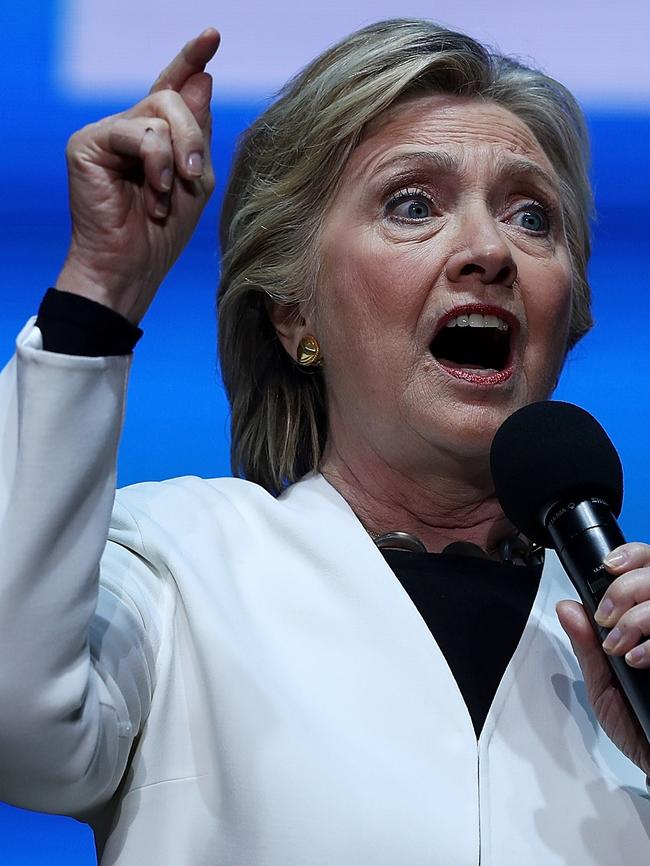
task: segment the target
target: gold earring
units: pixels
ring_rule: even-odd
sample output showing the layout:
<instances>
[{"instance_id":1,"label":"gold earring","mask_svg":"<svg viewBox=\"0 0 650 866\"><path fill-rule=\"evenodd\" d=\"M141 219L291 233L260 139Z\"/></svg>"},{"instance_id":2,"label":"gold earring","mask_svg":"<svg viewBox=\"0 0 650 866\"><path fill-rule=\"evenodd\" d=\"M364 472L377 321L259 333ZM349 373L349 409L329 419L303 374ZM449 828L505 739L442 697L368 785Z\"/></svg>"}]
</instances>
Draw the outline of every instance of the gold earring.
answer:
<instances>
[{"instance_id":1,"label":"gold earring","mask_svg":"<svg viewBox=\"0 0 650 866\"><path fill-rule=\"evenodd\" d=\"M318 367L322 366L323 361L318 340L312 335L305 335L299 342L297 350L297 361L299 365L306 367Z\"/></svg>"}]
</instances>

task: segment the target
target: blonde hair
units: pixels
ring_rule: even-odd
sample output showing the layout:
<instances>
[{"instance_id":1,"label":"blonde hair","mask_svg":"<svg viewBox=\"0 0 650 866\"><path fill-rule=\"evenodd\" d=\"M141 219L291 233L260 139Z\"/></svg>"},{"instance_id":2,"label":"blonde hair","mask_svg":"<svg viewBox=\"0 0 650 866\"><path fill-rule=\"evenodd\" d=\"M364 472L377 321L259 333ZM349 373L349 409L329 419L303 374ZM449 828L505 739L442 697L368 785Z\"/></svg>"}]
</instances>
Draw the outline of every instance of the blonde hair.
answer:
<instances>
[{"instance_id":1,"label":"blonde hair","mask_svg":"<svg viewBox=\"0 0 650 866\"><path fill-rule=\"evenodd\" d=\"M356 32L320 55L284 87L278 99L241 136L225 196L220 229L222 267L218 301L220 366L231 407L231 461L233 473L257 482L274 494L318 466L326 436L327 419L323 377L320 372L306 373L294 363L279 342L267 312L270 300L291 308L310 309L318 282L318 235L321 222L351 152L357 146L368 123L402 99L421 93L439 93L488 99L511 111L529 126L559 176L564 220L573 272L574 290L569 349L587 332L592 325L586 268L590 252L591 191L588 179L588 138L581 110L568 90L551 78L512 59L493 53L470 37L446 29L427 20L403 19L379 22Z\"/></svg>"}]
</instances>

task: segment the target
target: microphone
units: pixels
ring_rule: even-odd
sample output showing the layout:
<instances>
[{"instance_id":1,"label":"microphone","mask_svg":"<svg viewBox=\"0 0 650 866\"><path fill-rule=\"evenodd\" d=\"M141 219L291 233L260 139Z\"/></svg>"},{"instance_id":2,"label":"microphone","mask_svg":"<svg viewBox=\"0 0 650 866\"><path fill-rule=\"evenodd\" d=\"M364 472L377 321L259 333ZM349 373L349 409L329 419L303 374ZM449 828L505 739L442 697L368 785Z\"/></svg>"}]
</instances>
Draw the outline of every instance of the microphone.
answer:
<instances>
[{"instance_id":1,"label":"microphone","mask_svg":"<svg viewBox=\"0 0 650 866\"><path fill-rule=\"evenodd\" d=\"M555 550L591 619L593 627L602 642L610 631L597 624L593 618L602 596L615 578L606 571L602 560L613 549L624 543L625 539L616 519L620 513L623 496L623 471L617 451L601 425L586 411L570 403L548 401L527 405L506 419L495 435L490 454L491 470L497 496L504 512L511 522L532 541ZM629 667L622 656L606 656L616 678L646 736L650 741L650 678L647 672Z\"/></svg>"}]
</instances>

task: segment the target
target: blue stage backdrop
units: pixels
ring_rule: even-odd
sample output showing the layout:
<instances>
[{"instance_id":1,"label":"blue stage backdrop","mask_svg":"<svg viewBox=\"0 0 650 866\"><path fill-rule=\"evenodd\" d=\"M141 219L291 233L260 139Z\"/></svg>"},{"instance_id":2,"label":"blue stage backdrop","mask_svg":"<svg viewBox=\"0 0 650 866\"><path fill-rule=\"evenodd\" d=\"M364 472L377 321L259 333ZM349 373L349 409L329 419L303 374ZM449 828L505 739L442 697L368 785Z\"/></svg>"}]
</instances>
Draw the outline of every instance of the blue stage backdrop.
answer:
<instances>
[{"instance_id":1,"label":"blue stage backdrop","mask_svg":"<svg viewBox=\"0 0 650 866\"><path fill-rule=\"evenodd\" d=\"M240 23L241 7L231 3L224 22L212 18L220 12L206 0L188 5L159 0L115 0L110 5L78 0L62 3L40 0L38 4L3 4L3 60L3 194L0 199L1 291L0 347L4 360L10 356L17 331L36 310L43 290L54 282L65 252L67 235L64 147L68 135L82 124L125 107L178 44L208 24L222 25L225 45L215 63L215 154L219 186L196 234L144 322L145 335L137 349L119 467L119 484L184 474L229 475L227 408L216 367L214 297L218 271L216 228L219 201L236 135L251 121L279 82L328 42L359 25L381 17L416 14L431 16L536 60L575 89L585 104L593 140L593 174L598 208L591 273L597 327L571 354L556 395L583 405L600 419L621 451L627 482L622 524L629 538L649 539L650 462L646 453L650 424L649 341L642 321L649 293L650 242L645 221L650 192L650 92L643 41L649 15L640 2L621 3L601 21L591 2L549 2L542 8L505 2L489 5L489 18L470 3L411 4L408 8L389 0L356 11L311 9L254 3ZM96 863L89 829L71 819L38 815L0 804L0 863L4 866L51 866Z\"/></svg>"}]
</instances>

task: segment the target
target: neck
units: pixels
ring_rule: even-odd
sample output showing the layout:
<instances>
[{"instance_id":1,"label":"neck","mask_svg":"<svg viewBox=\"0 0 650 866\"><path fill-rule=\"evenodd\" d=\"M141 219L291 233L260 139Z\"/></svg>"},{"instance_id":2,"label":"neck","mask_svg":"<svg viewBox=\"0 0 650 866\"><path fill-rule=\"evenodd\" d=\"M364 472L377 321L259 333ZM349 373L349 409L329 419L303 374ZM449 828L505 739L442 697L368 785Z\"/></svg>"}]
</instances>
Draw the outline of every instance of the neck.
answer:
<instances>
[{"instance_id":1,"label":"neck","mask_svg":"<svg viewBox=\"0 0 650 866\"><path fill-rule=\"evenodd\" d=\"M388 465L379 458L361 461L346 457L331 443L326 449L320 469L324 476L346 500L369 534L374 537L396 530L410 533L421 540L429 552L440 552L453 541L470 541L494 556L498 543L514 529L503 513L493 491L487 466L471 474L467 460L457 471L431 471L424 476L416 477L411 473Z\"/></svg>"}]
</instances>

